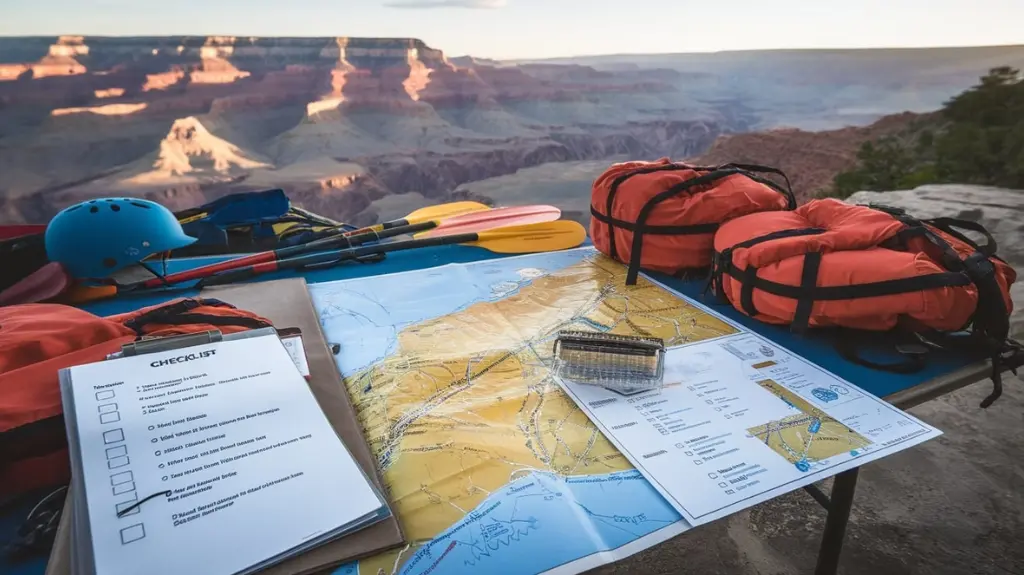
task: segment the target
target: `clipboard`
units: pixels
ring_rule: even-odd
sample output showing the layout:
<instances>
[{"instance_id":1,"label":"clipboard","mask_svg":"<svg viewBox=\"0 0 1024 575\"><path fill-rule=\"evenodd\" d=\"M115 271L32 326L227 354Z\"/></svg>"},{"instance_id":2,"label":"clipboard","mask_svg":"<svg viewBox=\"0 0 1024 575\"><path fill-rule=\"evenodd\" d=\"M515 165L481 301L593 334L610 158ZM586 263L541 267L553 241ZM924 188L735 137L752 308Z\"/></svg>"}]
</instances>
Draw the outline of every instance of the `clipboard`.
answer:
<instances>
[{"instance_id":1,"label":"clipboard","mask_svg":"<svg viewBox=\"0 0 1024 575\"><path fill-rule=\"evenodd\" d=\"M375 459L366 442L354 408L335 365L333 356L323 336L317 315L302 277L255 283L224 286L206 289L203 293L265 317L276 325L296 327L300 337L311 375L308 381L313 394L330 423L371 482L387 497ZM382 521L347 536L328 543L262 571L259 575L304 575L316 573L403 545L405 538L397 517L393 514ZM75 492L71 486L65 499L64 509L46 570L46 575L72 575L71 534ZM278 330L278 336L295 332L287 329Z\"/></svg>"},{"instance_id":2,"label":"clipboard","mask_svg":"<svg viewBox=\"0 0 1024 575\"><path fill-rule=\"evenodd\" d=\"M106 360L151 353L174 350L223 341L231 341L271 335L277 335L284 345L294 363L305 379L309 381L311 376L303 342L301 329L296 327L286 328L266 327L227 334L223 334L218 330L143 340L122 345L122 351L107 355Z\"/></svg>"}]
</instances>

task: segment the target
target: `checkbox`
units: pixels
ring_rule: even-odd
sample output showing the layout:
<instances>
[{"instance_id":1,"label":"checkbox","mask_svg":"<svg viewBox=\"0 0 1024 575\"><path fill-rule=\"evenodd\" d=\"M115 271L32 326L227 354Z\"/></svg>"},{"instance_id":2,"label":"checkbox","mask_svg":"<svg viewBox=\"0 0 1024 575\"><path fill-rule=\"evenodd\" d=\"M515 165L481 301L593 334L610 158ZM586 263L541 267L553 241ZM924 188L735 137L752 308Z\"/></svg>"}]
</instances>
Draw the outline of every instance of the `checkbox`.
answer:
<instances>
[{"instance_id":1,"label":"checkbox","mask_svg":"<svg viewBox=\"0 0 1024 575\"><path fill-rule=\"evenodd\" d=\"M129 465L129 459L126 455L108 460L108 469L115 469Z\"/></svg>"},{"instance_id":2,"label":"checkbox","mask_svg":"<svg viewBox=\"0 0 1024 575\"><path fill-rule=\"evenodd\" d=\"M693 460L695 465L702 465L703 461L701 460Z\"/></svg>"},{"instance_id":3,"label":"checkbox","mask_svg":"<svg viewBox=\"0 0 1024 575\"><path fill-rule=\"evenodd\" d=\"M724 492L727 494L734 494L734 490L730 489L728 489Z\"/></svg>"},{"instance_id":4,"label":"checkbox","mask_svg":"<svg viewBox=\"0 0 1024 575\"><path fill-rule=\"evenodd\" d=\"M693 455L692 451L685 451L685 455L690 456L692 456Z\"/></svg>"},{"instance_id":5,"label":"checkbox","mask_svg":"<svg viewBox=\"0 0 1024 575\"><path fill-rule=\"evenodd\" d=\"M117 503L115 507L117 514L137 503L137 498L134 498L128 501ZM124 514L124 516L134 515L138 513L140 508L137 507Z\"/></svg>"},{"instance_id":6,"label":"checkbox","mask_svg":"<svg viewBox=\"0 0 1024 575\"><path fill-rule=\"evenodd\" d=\"M705 400L706 403L710 405L714 403L713 402L712 400Z\"/></svg>"},{"instance_id":7,"label":"checkbox","mask_svg":"<svg viewBox=\"0 0 1024 575\"><path fill-rule=\"evenodd\" d=\"M675 447L680 449L684 448L684 444L680 443L676 443L675 446Z\"/></svg>"},{"instance_id":8,"label":"checkbox","mask_svg":"<svg viewBox=\"0 0 1024 575\"><path fill-rule=\"evenodd\" d=\"M703 397L703 394L701 393L697 393L698 398L699 397Z\"/></svg>"},{"instance_id":9,"label":"checkbox","mask_svg":"<svg viewBox=\"0 0 1024 575\"><path fill-rule=\"evenodd\" d=\"M715 473L710 473L708 474L709 478L714 479L718 478L718 475Z\"/></svg>"},{"instance_id":10,"label":"checkbox","mask_svg":"<svg viewBox=\"0 0 1024 575\"><path fill-rule=\"evenodd\" d=\"M723 409L719 407L715 407L714 410L718 412L719 412Z\"/></svg>"},{"instance_id":11,"label":"checkbox","mask_svg":"<svg viewBox=\"0 0 1024 575\"><path fill-rule=\"evenodd\" d=\"M135 486L134 482L128 482L118 485L114 486L112 489L114 496L119 495L130 492L135 491Z\"/></svg>"},{"instance_id":12,"label":"checkbox","mask_svg":"<svg viewBox=\"0 0 1024 575\"><path fill-rule=\"evenodd\" d=\"M118 445L120 446L111 447L106 449L106 458L109 460L118 457L127 455L127 447L124 445Z\"/></svg>"},{"instance_id":13,"label":"checkbox","mask_svg":"<svg viewBox=\"0 0 1024 575\"><path fill-rule=\"evenodd\" d=\"M727 413L724 417L727 419L731 419L732 416L728 414Z\"/></svg>"},{"instance_id":14,"label":"checkbox","mask_svg":"<svg viewBox=\"0 0 1024 575\"><path fill-rule=\"evenodd\" d=\"M723 488L729 487L727 486L729 485L725 482L719 482L719 484L718 485Z\"/></svg>"},{"instance_id":15,"label":"checkbox","mask_svg":"<svg viewBox=\"0 0 1024 575\"><path fill-rule=\"evenodd\" d=\"M98 406L99 413L111 413L117 411L117 403L109 403L107 404L102 404Z\"/></svg>"},{"instance_id":16,"label":"checkbox","mask_svg":"<svg viewBox=\"0 0 1024 575\"><path fill-rule=\"evenodd\" d=\"M121 529L120 531L122 544L124 545L144 538L146 534L145 533L144 525L140 523Z\"/></svg>"},{"instance_id":17,"label":"checkbox","mask_svg":"<svg viewBox=\"0 0 1024 575\"><path fill-rule=\"evenodd\" d=\"M107 413L100 414L100 419L101 423L105 424L112 423L120 421L120 417L119 412L115 412Z\"/></svg>"},{"instance_id":18,"label":"checkbox","mask_svg":"<svg viewBox=\"0 0 1024 575\"><path fill-rule=\"evenodd\" d=\"M105 390L96 392L95 397L98 401L111 399L115 397L115 392L112 390Z\"/></svg>"},{"instance_id":19,"label":"checkbox","mask_svg":"<svg viewBox=\"0 0 1024 575\"><path fill-rule=\"evenodd\" d=\"M131 481L133 481L133 475L131 471L123 471L125 472L116 473L111 476L111 485L117 485Z\"/></svg>"},{"instance_id":20,"label":"checkbox","mask_svg":"<svg viewBox=\"0 0 1024 575\"><path fill-rule=\"evenodd\" d=\"M120 442L124 440L124 436L122 428L117 428L103 433L104 444L110 444Z\"/></svg>"}]
</instances>

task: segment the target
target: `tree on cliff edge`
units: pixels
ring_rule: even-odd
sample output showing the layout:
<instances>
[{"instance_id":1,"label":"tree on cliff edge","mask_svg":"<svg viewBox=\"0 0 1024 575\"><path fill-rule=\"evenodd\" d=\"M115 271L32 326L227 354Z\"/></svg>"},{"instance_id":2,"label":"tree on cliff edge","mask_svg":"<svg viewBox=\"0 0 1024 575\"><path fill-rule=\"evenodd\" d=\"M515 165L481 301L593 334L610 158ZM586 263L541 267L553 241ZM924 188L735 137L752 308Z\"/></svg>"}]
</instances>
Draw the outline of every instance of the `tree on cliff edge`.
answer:
<instances>
[{"instance_id":1,"label":"tree on cliff edge","mask_svg":"<svg viewBox=\"0 0 1024 575\"><path fill-rule=\"evenodd\" d=\"M836 175L832 195L844 198L859 190L882 190L905 189L928 183L963 183L1024 189L1024 79L1018 69L999 66L980 79L981 83L947 101L933 125L915 127L914 133L887 137L877 141L865 143L858 152L856 165L852 170Z\"/></svg>"}]
</instances>

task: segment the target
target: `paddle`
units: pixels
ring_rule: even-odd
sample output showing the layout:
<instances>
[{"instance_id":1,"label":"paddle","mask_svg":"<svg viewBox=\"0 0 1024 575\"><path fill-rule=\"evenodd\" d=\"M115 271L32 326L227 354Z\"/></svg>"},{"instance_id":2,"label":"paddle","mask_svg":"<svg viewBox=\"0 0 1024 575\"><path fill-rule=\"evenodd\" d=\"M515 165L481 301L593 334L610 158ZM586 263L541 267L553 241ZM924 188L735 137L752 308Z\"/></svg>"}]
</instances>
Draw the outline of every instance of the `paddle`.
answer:
<instances>
[{"instance_id":1,"label":"paddle","mask_svg":"<svg viewBox=\"0 0 1024 575\"><path fill-rule=\"evenodd\" d=\"M403 218L394 220L354 230L351 235L385 230L396 227L419 223L432 220L443 219L459 215L490 210L489 206L481 203L469 201L459 201L420 208L410 213Z\"/></svg>"},{"instance_id":2,"label":"paddle","mask_svg":"<svg viewBox=\"0 0 1024 575\"><path fill-rule=\"evenodd\" d=\"M554 206L546 205L536 205L499 208L487 211L477 212L447 218L434 228L414 234L416 238L483 231L511 225L521 225L554 221L559 219L561 215L560 209Z\"/></svg>"},{"instance_id":3,"label":"paddle","mask_svg":"<svg viewBox=\"0 0 1024 575\"><path fill-rule=\"evenodd\" d=\"M342 246L356 246L367 242L438 227L440 219L461 214L472 215L468 212L477 212L490 211L486 205L473 202L453 202L419 209L400 219L322 238L306 243L248 255L168 275L161 278L152 278L133 284L121 287L120 291L154 288L207 277L219 272L270 261L279 260L305 253ZM560 213L550 219L558 219Z\"/></svg>"},{"instance_id":4,"label":"paddle","mask_svg":"<svg viewBox=\"0 0 1024 575\"><path fill-rule=\"evenodd\" d=\"M266 262L218 274L204 279L198 283L197 288L236 282L261 274L288 269L326 267L368 255L442 245L459 244L483 248L496 253L513 254L557 251L579 246L586 238L586 230L579 223L569 220L556 221L504 227L490 230L407 240L304 255L278 261Z\"/></svg>"},{"instance_id":5,"label":"paddle","mask_svg":"<svg viewBox=\"0 0 1024 575\"><path fill-rule=\"evenodd\" d=\"M443 231L452 223L460 232L481 231L507 226L558 220L561 210L550 205L510 207L465 214L444 220L432 220L390 228L385 230L353 235L341 234L299 245L242 257L130 284L101 286L75 286L62 296L62 301L69 303L82 303L104 299L125 293L168 286L179 283L211 276L218 273L268 262L273 262L308 253L359 246L366 243L400 235L426 231Z\"/></svg>"}]
</instances>

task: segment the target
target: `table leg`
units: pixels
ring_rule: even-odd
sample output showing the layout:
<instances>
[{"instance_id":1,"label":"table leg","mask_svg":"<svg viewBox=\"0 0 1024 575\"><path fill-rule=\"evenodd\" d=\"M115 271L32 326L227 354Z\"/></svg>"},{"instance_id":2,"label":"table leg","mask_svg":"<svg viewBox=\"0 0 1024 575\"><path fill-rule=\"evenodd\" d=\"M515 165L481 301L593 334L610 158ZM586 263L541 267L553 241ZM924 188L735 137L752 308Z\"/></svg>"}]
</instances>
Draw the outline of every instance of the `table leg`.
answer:
<instances>
[{"instance_id":1,"label":"table leg","mask_svg":"<svg viewBox=\"0 0 1024 575\"><path fill-rule=\"evenodd\" d=\"M835 478L829 499L830 503L824 531L821 542L815 571L815 575L834 575L837 571L846 529L851 509L858 476L859 467L838 474Z\"/></svg>"}]
</instances>

